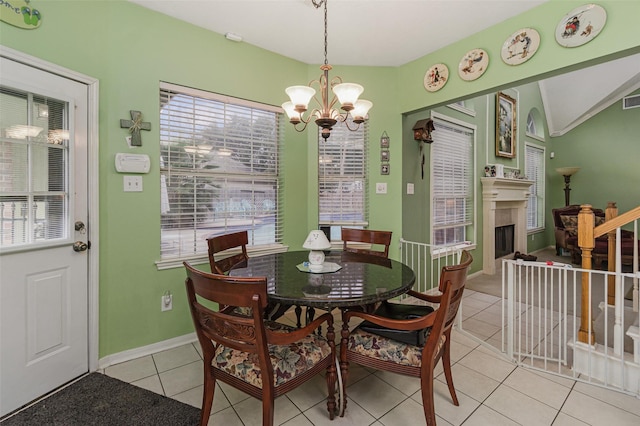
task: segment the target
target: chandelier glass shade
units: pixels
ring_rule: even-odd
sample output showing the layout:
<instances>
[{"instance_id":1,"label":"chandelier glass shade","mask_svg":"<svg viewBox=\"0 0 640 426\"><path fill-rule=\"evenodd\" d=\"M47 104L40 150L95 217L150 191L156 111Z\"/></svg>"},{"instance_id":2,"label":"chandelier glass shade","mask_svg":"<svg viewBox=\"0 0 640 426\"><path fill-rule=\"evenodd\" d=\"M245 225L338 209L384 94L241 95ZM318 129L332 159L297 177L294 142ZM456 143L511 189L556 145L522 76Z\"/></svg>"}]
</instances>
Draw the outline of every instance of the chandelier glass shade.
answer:
<instances>
[{"instance_id":1,"label":"chandelier glass shade","mask_svg":"<svg viewBox=\"0 0 640 426\"><path fill-rule=\"evenodd\" d=\"M360 84L343 82L339 75L329 79L329 72L332 68L327 59L327 0L312 0L313 5L318 8L324 4L324 63L320 68L322 72L321 76L316 80L311 81L308 86L297 85L288 87L285 91L290 100L281 105L297 131L304 131L308 123L313 119L318 126L322 128L322 137L327 140L334 125L339 122L344 122L348 129L354 131L367 119L367 114L373 103L367 100L358 99L364 90ZM313 99L318 106L305 115L309 109L309 105ZM356 126L352 128L347 120L350 115ZM336 103L340 103L340 111L336 107ZM316 97L316 93L320 93L320 98ZM329 89L331 89L331 98Z\"/></svg>"}]
</instances>

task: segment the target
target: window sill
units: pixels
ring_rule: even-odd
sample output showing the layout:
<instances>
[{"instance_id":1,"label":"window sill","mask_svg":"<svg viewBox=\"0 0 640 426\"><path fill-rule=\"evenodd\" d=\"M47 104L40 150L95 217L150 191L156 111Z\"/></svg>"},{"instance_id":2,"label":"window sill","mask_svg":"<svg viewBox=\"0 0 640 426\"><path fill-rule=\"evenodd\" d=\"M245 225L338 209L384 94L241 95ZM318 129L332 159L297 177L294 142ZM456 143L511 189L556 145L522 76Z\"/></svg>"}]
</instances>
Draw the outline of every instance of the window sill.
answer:
<instances>
[{"instance_id":1,"label":"window sill","mask_svg":"<svg viewBox=\"0 0 640 426\"><path fill-rule=\"evenodd\" d=\"M539 228L528 229L527 231L527 235L530 235L544 232L545 230L545 228L543 227L537 227Z\"/></svg>"},{"instance_id":2,"label":"window sill","mask_svg":"<svg viewBox=\"0 0 640 426\"><path fill-rule=\"evenodd\" d=\"M545 138L542 136L535 134L531 134L533 133L526 132L525 135L530 138L538 141L545 142Z\"/></svg>"},{"instance_id":3,"label":"window sill","mask_svg":"<svg viewBox=\"0 0 640 426\"><path fill-rule=\"evenodd\" d=\"M186 261L192 264L200 264L209 262L207 253L186 257L176 258L161 260L155 262L157 270L163 270L183 267L183 262ZM272 245L267 245L255 247L247 247L247 252L250 257L256 257L268 254L279 253L288 251L289 247L281 244L270 244ZM240 248L239 249L229 250L225 255L230 256L241 252Z\"/></svg>"}]
</instances>

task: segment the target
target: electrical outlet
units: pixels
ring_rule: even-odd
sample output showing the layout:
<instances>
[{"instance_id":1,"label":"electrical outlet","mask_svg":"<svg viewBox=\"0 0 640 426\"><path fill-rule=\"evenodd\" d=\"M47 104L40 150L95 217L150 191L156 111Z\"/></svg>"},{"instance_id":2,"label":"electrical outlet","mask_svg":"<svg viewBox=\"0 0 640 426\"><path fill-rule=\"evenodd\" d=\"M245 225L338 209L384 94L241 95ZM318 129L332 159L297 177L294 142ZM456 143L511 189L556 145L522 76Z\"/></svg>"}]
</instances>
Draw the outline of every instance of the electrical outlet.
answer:
<instances>
[{"instance_id":1,"label":"electrical outlet","mask_svg":"<svg viewBox=\"0 0 640 426\"><path fill-rule=\"evenodd\" d=\"M167 292L161 296L161 310L162 312L172 310L172 294L169 292Z\"/></svg>"}]
</instances>

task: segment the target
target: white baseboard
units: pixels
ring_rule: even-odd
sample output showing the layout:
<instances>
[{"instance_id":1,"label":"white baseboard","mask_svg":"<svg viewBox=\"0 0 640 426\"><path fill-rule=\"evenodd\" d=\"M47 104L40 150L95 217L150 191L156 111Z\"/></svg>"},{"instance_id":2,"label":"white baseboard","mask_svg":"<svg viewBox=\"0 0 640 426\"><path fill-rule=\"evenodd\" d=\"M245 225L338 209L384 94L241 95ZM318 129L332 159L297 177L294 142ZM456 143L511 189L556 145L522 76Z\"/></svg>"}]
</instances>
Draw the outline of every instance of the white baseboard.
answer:
<instances>
[{"instance_id":1,"label":"white baseboard","mask_svg":"<svg viewBox=\"0 0 640 426\"><path fill-rule=\"evenodd\" d=\"M109 355L98 360L98 369L104 369L110 366L142 357L197 341L197 337L194 331L193 333L188 334L134 349L127 350L122 352Z\"/></svg>"}]
</instances>

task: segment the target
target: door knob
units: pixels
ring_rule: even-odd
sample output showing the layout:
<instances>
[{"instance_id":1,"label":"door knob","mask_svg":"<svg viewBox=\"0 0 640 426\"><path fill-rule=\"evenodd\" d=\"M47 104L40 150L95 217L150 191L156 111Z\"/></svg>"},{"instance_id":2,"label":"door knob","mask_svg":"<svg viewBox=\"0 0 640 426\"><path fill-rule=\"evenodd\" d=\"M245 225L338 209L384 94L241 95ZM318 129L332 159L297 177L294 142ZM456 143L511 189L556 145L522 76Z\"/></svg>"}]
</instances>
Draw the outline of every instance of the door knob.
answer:
<instances>
[{"instance_id":1,"label":"door knob","mask_svg":"<svg viewBox=\"0 0 640 426\"><path fill-rule=\"evenodd\" d=\"M88 249L88 245L85 243L81 241L77 241L73 243L73 250L76 252L80 252L85 251Z\"/></svg>"}]
</instances>

